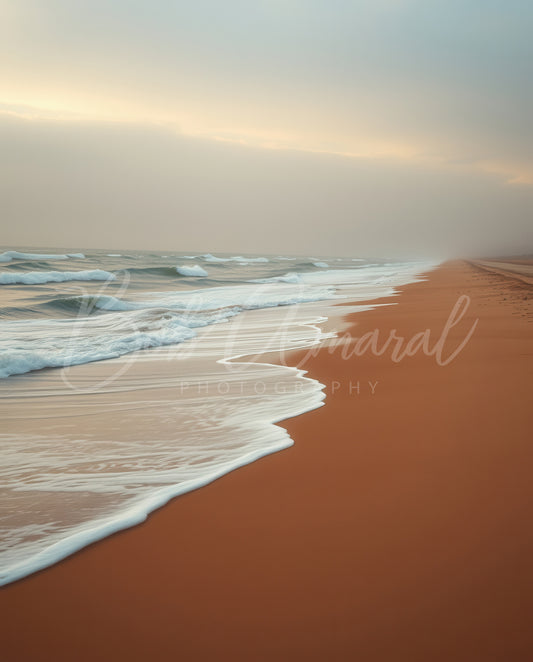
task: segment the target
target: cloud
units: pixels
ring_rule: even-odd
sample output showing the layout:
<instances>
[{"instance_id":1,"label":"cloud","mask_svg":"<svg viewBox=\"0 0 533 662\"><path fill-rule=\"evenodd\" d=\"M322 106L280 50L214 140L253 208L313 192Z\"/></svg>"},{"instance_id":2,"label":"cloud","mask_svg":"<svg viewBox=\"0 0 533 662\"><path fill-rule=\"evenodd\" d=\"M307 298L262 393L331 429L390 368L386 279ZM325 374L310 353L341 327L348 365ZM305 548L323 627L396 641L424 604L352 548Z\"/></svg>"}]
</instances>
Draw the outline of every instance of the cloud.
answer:
<instances>
[{"instance_id":1,"label":"cloud","mask_svg":"<svg viewBox=\"0 0 533 662\"><path fill-rule=\"evenodd\" d=\"M345 240L370 252L394 250L449 251L471 251L516 250L530 242L533 148L530 121L533 111L531 24L533 5L520 1L350 0L261 0L257 2L202 0L192 3L163 0L150 4L140 0L48 0L3 0L0 27L0 75L3 84L0 117L3 201L12 224L6 236L13 243L54 243L136 245L153 242L155 248L178 239L192 249L250 251L269 246L275 253L288 241L296 253L303 239L332 252L345 250ZM146 219L151 219L158 233L147 231ZM202 246L207 236L215 245Z\"/></svg>"},{"instance_id":2,"label":"cloud","mask_svg":"<svg viewBox=\"0 0 533 662\"><path fill-rule=\"evenodd\" d=\"M415 155L423 160L471 164L496 163L510 166L502 178L527 182L533 166L530 118L533 113L532 48L527 27L533 17L533 7L517 0L476 2L403 0L323 3L317 0L245 3L235 0L222 3L212 0L184 3L162 1L150 6L138 0L87 3L76 0L51 0L48 4L26 0L16 21L5 21L1 42L5 57L0 59L5 102L58 110L91 119L164 122L192 135L231 139L249 144L392 158Z\"/></svg>"},{"instance_id":3,"label":"cloud","mask_svg":"<svg viewBox=\"0 0 533 662\"><path fill-rule=\"evenodd\" d=\"M253 251L333 254L400 255L485 255L495 252L520 251L533 240L530 221L533 191L502 186L491 176L466 171L335 156L294 151L265 150L185 136L154 125L31 120L5 116L0 121L0 140L5 148L0 159L0 196L3 201L4 240L7 245L139 248L240 252Z\"/></svg>"}]
</instances>

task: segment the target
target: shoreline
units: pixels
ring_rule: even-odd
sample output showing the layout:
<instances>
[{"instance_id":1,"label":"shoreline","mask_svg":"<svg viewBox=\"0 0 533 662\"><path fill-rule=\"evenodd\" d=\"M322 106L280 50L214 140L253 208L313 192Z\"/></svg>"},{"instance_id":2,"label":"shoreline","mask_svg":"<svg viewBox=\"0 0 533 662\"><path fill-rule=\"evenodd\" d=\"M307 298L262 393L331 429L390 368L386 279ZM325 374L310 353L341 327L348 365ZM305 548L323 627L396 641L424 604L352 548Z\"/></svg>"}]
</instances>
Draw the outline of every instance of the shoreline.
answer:
<instances>
[{"instance_id":1,"label":"shoreline","mask_svg":"<svg viewBox=\"0 0 533 662\"><path fill-rule=\"evenodd\" d=\"M147 351L128 351L113 359L72 365L62 370L30 371L0 382L0 395L10 436L3 444L3 452L21 467L20 484L7 463L0 473L5 482L0 584L4 586L56 563L88 545L144 521L149 514L173 498L204 486L232 470L294 444L285 430L274 423L300 415L320 405L324 397L321 384L290 365L294 350L318 347L332 334L323 329L324 325L345 326L340 314L369 308L351 303L350 307L337 308L331 290L325 303L322 292L293 292L294 299L309 298L311 302L289 307L269 305L226 317L224 324L204 324L187 343L164 343ZM395 269L332 272L345 301L392 295L392 285L412 282L421 270L410 265L401 265ZM100 331L112 317L89 317L80 319L82 327L93 322ZM27 449L38 452L42 444L46 449L34 474ZM288 294L276 283L271 296L282 300ZM260 300L265 293L248 284L248 292ZM126 314L127 325L139 322ZM65 456L65 450L70 444L74 455ZM54 337L55 322L51 322L49 336ZM50 434L40 435L43 422ZM84 342L75 342L74 354ZM70 329L66 333L68 344L72 337ZM60 430L69 431L64 437L58 436Z\"/></svg>"},{"instance_id":2,"label":"shoreline","mask_svg":"<svg viewBox=\"0 0 533 662\"><path fill-rule=\"evenodd\" d=\"M516 294L517 284L494 287L497 277L460 262L445 264L430 272L427 280L398 288L402 294L378 303L395 302L350 316L354 336L395 328L407 338L430 328L437 337L460 293L471 297L471 305L460 324L450 330L450 341L459 343L477 316L481 320L470 341L451 364L443 367L421 352L397 362L369 354L346 360L325 348L304 363L309 376L327 385L325 406L282 423L296 443L290 448L247 465L194 492L187 493L150 515L148 521L90 546L54 566L0 589L6 659L136 659L373 660L526 660L533 650L528 614L533 602L532 575L529 562L533 541L527 518L533 502L528 469L532 458L529 401L532 347L529 303Z\"/></svg>"}]
</instances>

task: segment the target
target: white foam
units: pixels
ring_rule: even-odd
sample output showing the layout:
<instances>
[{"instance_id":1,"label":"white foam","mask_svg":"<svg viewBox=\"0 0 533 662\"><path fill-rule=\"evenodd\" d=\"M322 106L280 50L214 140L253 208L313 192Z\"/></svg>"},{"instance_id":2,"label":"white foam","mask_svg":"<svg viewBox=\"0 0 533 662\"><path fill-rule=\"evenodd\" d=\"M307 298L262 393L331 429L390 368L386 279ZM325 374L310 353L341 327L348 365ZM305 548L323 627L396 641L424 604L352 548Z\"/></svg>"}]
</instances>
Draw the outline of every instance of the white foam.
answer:
<instances>
[{"instance_id":1,"label":"white foam","mask_svg":"<svg viewBox=\"0 0 533 662\"><path fill-rule=\"evenodd\" d=\"M109 359L147 348L179 343L194 337L194 329L220 322L246 310L275 307L330 298L334 297L334 289L319 287L307 288L264 286L243 285L185 292L144 293L129 300L124 300L108 295L85 295L75 298L80 304L81 317L72 319L8 321L0 322L0 378L49 367L62 367ZM87 317L93 308L114 312L104 316Z\"/></svg>"},{"instance_id":2,"label":"white foam","mask_svg":"<svg viewBox=\"0 0 533 662\"><path fill-rule=\"evenodd\" d=\"M298 281L282 283L265 279L265 283L224 286L186 291L148 292L130 294L126 300L107 295L85 295L77 298L82 302L89 306L111 311L129 311L153 309L163 309L192 313L196 311L204 312L228 309L239 311L273 307L324 300L335 297L334 279L331 278L329 283L312 283L301 285Z\"/></svg>"},{"instance_id":3,"label":"white foam","mask_svg":"<svg viewBox=\"0 0 533 662\"><path fill-rule=\"evenodd\" d=\"M206 485L231 471L267 455L290 447L293 443L287 432L275 423L319 407L323 404L324 394L320 383L304 376L305 372L292 368L265 364L240 362L248 370L240 375L238 386L247 393L213 399L204 395L187 397L183 417L175 400L168 403L150 399L149 404L137 400L142 394L142 384L138 384L127 401L136 405L113 415L118 430L123 422L130 431L124 440L110 436L94 445L91 435L78 435L75 441L59 436L52 439L42 435L1 435L7 463L0 469L3 487L23 510L26 503L35 501L36 490L52 504L50 514L43 508L37 509L35 523L23 525L11 530L5 538L4 549L0 549L0 585L7 584L55 563L93 542L144 521L149 513L165 504L172 498ZM308 318L307 324L292 324L293 330L283 338L294 348L299 337L306 347L325 338ZM216 385L226 373L213 361L211 379ZM28 475L28 446L33 449L31 456L35 471L29 482L18 477ZM258 398L251 388L258 383L265 384L268 391ZM256 335L255 344L259 351L264 342L265 329ZM61 407L69 406L69 392L65 391ZM98 506L100 500L107 504L104 513ZM195 378L198 371L189 368L188 374ZM170 413L172 418L170 427L164 427ZM107 397L103 407L108 407L113 398ZM67 498L70 506L67 510L62 505ZM230 359L224 362L240 367ZM179 424L176 430L172 426L175 420Z\"/></svg>"},{"instance_id":4,"label":"white foam","mask_svg":"<svg viewBox=\"0 0 533 662\"><path fill-rule=\"evenodd\" d=\"M205 261L210 262L224 262L231 261L231 258L222 258L214 256L213 255L208 253L201 256Z\"/></svg>"},{"instance_id":5,"label":"white foam","mask_svg":"<svg viewBox=\"0 0 533 662\"><path fill-rule=\"evenodd\" d=\"M63 254L47 254L25 253L20 252L16 251L6 251L0 255L0 262L8 262L14 259L27 260L64 260L69 259L69 255Z\"/></svg>"},{"instance_id":6,"label":"white foam","mask_svg":"<svg viewBox=\"0 0 533 662\"><path fill-rule=\"evenodd\" d=\"M362 269L354 267L342 269L323 269L319 271L301 272L288 272L284 275L258 279L253 279L247 282L269 284L279 283L296 284L300 285L297 291L312 291L312 288L321 287L333 287L337 288L351 285L355 287L376 285L388 281L398 284L402 284L405 278L412 278L414 273L420 272L421 267L413 265L402 265L401 269L396 265L372 265Z\"/></svg>"},{"instance_id":7,"label":"white foam","mask_svg":"<svg viewBox=\"0 0 533 662\"><path fill-rule=\"evenodd\" d=\"M290 283L294 284L302 282L301 274L294 272L289 272L284 275L261 279L253 279L248 282L263 283L273 283L277 282L286 283Z\"/></svg>"},{"instance_id":8,"label":"white foam","mask_svg":"<svg viewBox=\"0 0 533 662\"><path fill-rule=\"evenodd\" d=\"M329 266L327 263L320 261L315 261L317 262L313 262L314 266L321 268L329 268Z\"/></svg>"},{"instance_id":9,"label":"white foam","mask_svg":"<svg viewBox=\"0 0 533 662\"><path fill-rule=\"evenodd\" d=\"M1 339L0 378L48 367L56 367L91 362L119 356L145 348L177 343L194 337L192 330L228 319L244 311L320 301L349 295L354 300L370 299L392 293L391 287L412 281L422 269L421 265L400 268L379 266L362 269L327 270L317 272L291 273L258 283L184 291L132 293L126 300L109 295L85 295L77 297L83 317L76 319L8 321L0 322ZM114 313L102 317L86 317L94 308Z\"/></svg>"},{"instance_id":10,"label":"white foam","mask_svg":"<svg viewBox=\"0 0 533 662\"><path fill-rule=\"evenodd\" d=\"M180 274L184 276L190 276L194 277L198 276L200 277L204 277L208 276L208 272L199 265L193 265L189 266L184 265L176 267L176 271Z\"/></svg>"},{"instance_id":11,"label":"white foam","mask_svg":"<svg viewBox=\"0 0 533 662\"><path fill-rule=\"evenodd\" d=\"M86 270L88 271L68 272L51 271L33 272L0 272L0 284L22 284L27 285L42 284L50 282L85 281L95 280L98 281L106 281L113 280L117 277L112 273L101 270Z\"/></svg>"},{"instance_id":12,"label":"white foam","mask_svg":"<svg viewBox=\"0 0 533 662\"><path fill-rule=\"evenodd\" d=\"M144 520L147 514L173 497L204 485L234 469L293 444L286 431L275 423L321 406L324 396L321 385L294 368L258 363L254 355L317 345L326 337L319 328L325 306L274 308L237 315L241 310L337 296L336 291L348 292L353 299L388 295L393 287L412 280L429 265L377 267L298 273L298 283L278 281L183 292L132 293L127 301L114 297L80 297L87 305L123 307L123 312L101 314L74 320L30 320L0 323L0 357L14 350L39 351L41 356L67 358L70 345L74 356L88 360L105 350L133 350L143 336L160 347L174 334L191 334L183 345L185 360L163 347L136 356L137 362L129 365L126 357L93 365L90 370L69 369L67 386L60 381L63 371L21 380L6 380L0 383L0 402L25 397L24 417L9 420L9 433L0 431L3 454L0 479L11 512L24 512L25 520L14 517L0 548L0 584L6 584L52 564L92 542ZM119 373L119 379L87 397L82 390L103 377ZM55 432L35 434L35 419L42 419L46 410L46 428Z\"/></svg>"},{"instance_id":13,"label":"white foam","mask_svg":"<svg viewBox=\"0 0 533 662\"><path fill-rule=\"evenodd\" d=\"M74 298L80 305L80 311L84 314L88 314L95 308L106 311L128 311L139 310L143 308L143 306L132 303L110 295L82 295Z\"/></svg>"},{"instance_id":14,"label":"white foam","mask_svg":"<svg viewBox=\"0 0 533 662\"><path fill-rule=\"evenodd\" d=\"M59 367L83 364L117 357L143 349L182 342L187 339L194 337L195 333L183 316L175 315L168 311L137 311L126 316L119 313L90 318L51 320L31 320L2 322L1 327L3 332L0 341L0 378L46 368Z\"/></svg>"},{"instance_id":15,"label":"white foam","mask_svg":"<svg viewBox=\"0 0 533 662\"><path fill-rule=\"evenodd\" d=\"M248 263L268 263L269 259L265 257L258 257L254 258L246 257L233 257L232 260L237 261Z\"/></svg>"},{"instance_id":16,"label":"white foam","mask_svg":"<svg viewBox=\"0 0 533 662\"><path fill-rule=\"evenodd\" d=\"M265 257L250 257L236 256L225 258L218 257L208 253L209 254L204 254L200 257L208 262L236 262L242 265L245 265L251 263L268 263L269 259ZM191 259L195 256L183 256Z\"/></svg>"}]
</instances>

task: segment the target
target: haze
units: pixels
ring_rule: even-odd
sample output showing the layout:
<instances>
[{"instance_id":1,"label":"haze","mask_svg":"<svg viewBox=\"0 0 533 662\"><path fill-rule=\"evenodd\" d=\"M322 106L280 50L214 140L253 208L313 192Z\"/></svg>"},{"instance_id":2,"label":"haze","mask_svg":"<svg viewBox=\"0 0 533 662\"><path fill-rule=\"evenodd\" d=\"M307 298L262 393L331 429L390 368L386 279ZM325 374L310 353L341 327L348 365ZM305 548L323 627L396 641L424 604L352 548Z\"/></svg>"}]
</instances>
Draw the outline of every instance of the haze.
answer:
<instances>
[{"instance_id":1,"label":"haze","mask_svg":"<svg viewBox=\"0 0 533 662\"><path fill-rule=\"evenodd\" d=\"M360 255L474 256L532 252L533 246L532 53L533 3L517 0L329 0L179 1L101 0L0 0L0 205L3 245L122 248L187 251Z\"/></svg>"}]
</instances>

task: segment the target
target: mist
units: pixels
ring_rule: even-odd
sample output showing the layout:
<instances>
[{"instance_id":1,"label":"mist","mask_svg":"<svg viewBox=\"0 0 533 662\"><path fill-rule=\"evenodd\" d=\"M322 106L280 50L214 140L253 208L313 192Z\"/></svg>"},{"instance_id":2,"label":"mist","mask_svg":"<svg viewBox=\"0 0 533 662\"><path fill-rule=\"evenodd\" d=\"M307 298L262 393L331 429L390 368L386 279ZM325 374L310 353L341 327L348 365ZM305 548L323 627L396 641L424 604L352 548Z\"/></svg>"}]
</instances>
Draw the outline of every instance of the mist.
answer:
<instances>
[{"instance_id":1,"label":"mist","mask_svg":"<svg viewBox=\"0 0 533 662\"><path fill-rule=\"evenodd\" d=\"M4 155L0 163L0 192L3 220L2 243L8 246L68 246L214 252L253 252L357 256L420 256L440 257L524 252L532 243L531 211L533 199L532 188L503 184L497 177L458 168L430 168L384 160L369 160L297 151L253 148L226 142L188 137L161 127L104 123L38 121L4 117L0 123L0 138Z\"/></svg>"}]
</instances>

